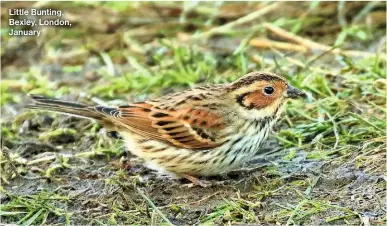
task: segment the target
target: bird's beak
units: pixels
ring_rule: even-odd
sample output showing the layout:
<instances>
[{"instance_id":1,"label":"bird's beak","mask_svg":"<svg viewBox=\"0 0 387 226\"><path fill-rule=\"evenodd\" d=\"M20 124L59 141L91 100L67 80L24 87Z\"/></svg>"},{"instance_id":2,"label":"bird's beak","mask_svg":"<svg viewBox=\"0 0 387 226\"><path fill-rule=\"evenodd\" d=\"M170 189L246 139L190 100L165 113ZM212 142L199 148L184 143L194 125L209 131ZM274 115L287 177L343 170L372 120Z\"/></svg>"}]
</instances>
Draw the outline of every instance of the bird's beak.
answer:
<instances>
[{"instance_id":1,"label":"bird's beak","mask_svg":"<svg viewBox=\"0 0 387 226\"><path fill-rule=\"evenodd\" d=\"M305 98L306 96L306 94L302 91L290 85L289 84L287 89L286 96L288 98L290 98L295 99L301 97Z\"/></svg>"}]
</instances>

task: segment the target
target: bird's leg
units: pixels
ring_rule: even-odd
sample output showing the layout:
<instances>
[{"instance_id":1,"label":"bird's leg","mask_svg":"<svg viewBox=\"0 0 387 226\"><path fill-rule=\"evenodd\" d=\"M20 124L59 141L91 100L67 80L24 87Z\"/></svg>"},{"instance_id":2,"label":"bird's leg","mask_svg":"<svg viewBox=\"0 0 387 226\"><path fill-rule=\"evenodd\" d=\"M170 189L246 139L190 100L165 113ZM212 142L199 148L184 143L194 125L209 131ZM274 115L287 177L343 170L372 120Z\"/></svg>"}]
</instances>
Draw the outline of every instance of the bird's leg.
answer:
<instances>
[{"instance_id":1,"label":"bird's leg","mask_svg":"<svg viewBox=\"0 0 387 226\"><path fill-rule=\"evenodd\" d=\"M191 187L197 185L203 187L208 187L212 185L213 184L209 181L203 180L201 180L193 176L186 174L182 174L181 176L192 182L191 186L188 187Z\"/></svg>"}]
</instances>

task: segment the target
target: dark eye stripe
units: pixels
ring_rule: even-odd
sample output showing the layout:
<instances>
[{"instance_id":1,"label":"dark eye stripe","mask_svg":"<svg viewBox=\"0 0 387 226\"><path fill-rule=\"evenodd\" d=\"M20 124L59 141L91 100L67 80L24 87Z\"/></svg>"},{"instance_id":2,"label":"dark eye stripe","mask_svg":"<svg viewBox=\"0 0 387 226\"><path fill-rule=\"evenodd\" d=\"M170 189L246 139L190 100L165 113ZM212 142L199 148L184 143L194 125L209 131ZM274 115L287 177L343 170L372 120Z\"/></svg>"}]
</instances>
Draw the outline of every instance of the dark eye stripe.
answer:
<instances>
[{"instance_id":1,"label":"dark eye stripe","mask_svg":"<svg viewBox=\"0 0 387 226\"><path fill-rule=\"evenodd\" d=\"M236 98L237 103L243 107L244 107L248 109L252 109L252 106L246 106L243 102L246 96L252 93L250 92L246 93L245 93L241 95Z\"/></svg>"},{"instance_id":2,"label":"dark eye stripe","mask_svg":"<svg viewBox=\"0 0 387 226\"><path fill-rule=\"evenodd\" d=\"M247 93L245 93L241 95L236 98L237 103L238 103L242 106L244 106L243 101L245 97L249 94L251 93L249 92Z\"/></svg>"}]
</instances>

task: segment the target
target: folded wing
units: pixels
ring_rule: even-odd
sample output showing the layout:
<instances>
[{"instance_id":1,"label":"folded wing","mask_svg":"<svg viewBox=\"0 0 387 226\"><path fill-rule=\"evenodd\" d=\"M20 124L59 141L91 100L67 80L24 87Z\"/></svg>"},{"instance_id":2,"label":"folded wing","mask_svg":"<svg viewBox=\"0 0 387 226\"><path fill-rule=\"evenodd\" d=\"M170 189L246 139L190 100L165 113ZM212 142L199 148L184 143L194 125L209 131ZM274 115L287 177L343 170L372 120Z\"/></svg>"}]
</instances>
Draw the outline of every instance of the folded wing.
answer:
<instances>
[{"instance_id":1,"label":"folded wing","mask_svg":"<svg viewBox=\"0 0 387 226\"><path fill-rule=\"evenodd\" d=\"M126 127L133 132L154 139L165 142L177 147L193 149L210 149L221 145L223 143L218 138L219 131L225 126L220 116L207 110L201 108L189 107L171 110L161 109L150 103L143 102L112 108L99 106L95 107L95 110L110 118L117 125Z\"/></svg>"}]
</instances>

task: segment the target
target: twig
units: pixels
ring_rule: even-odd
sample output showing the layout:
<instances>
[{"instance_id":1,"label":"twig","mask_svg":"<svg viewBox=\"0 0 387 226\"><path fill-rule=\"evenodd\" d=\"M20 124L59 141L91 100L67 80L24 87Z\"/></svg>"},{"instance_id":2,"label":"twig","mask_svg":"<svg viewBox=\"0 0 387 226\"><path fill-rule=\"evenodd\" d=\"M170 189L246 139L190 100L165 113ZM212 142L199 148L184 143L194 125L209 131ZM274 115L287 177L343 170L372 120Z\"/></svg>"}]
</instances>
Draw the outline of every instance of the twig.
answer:
<instances>
[{"instance_id":1,"label":"twig","mask_svg":"<svg viewBox=\"0 0 387 226\"><path fill-rule=\"evenodd\" d=\"M198 204L203 201L208 199L220 193L220 191L217 192L212 194L197 201L194 201L187 204Z\"/></svg>"},{"instance_id":2,"label":"twig","mask_svg":"<svg viewBox=\"0 0 387 226\"><path fill-rule=\"evenodd\" d=\"M152 205L153 210L157 212L165 222L167 222L168 225L172 225L172 226L175 224L172 224L169 220L155 205L150 199L150 198L147 197L141 189L137 188L138 193L148 202L151 207Z\"/></svg>"},{"instance_id":3,"label":"twig","mask_svg":"<svg viewBox=\"0 0 387 226\"><path fill-rule=\"evenodd\" d=\"M259 48L274 48L278 49L294 51L301 52L307 52L308 50L308 48L304 46L288 43L283 42L273 41L267 39L261 38L255 38L251 40L250 40L249 44L252 46Z\"/></svg>"},{"instance_id":4,"label":"twig","mask_svg":"<svg viewBox=\"0 0 387 226\"><path fill-rule=\"evenodd\" d=\"M285 39L292 41L308 48L309 49L315 49L325 51L329 51L332 53L337 54L341 54L346 56L355 57L372 57L376 56L375 54L368 52L359 51L353 50L345 50L322 44L312 41L291 33L270 23L264 23L263 25L265 29L266 29ZM384 60L386 60L386 56L384 55L382 55L378 56Z\"/></svg>"},{"instance_id":5,"label":"twig","mask_svg":"<svg viewBox=\"0 0 387 226\"><path fill-rule=\"evenodd\" d=\"M373 8L377 6L380 2L376 1L375 2L371 2L366 5L355 17L352 21L352 24L356 24L357 23L365 17Z\"/></svg>"},{"instance_id":6,"label":"twig","mask_svg":"<svg viewBox=\"0 0 387 226\"><path fill-rule=\"evenodd\" d=\"M322 69L315 67L311 67L306 65L300 61L290 57L286 56L280 52L276 50L273 51L275 52L285 59L291 63L300 67L304 69L309 69L318 73L327 74L332 74L332 72ZM255 55L251 57L254 62L260 63L263 61L257 56ZM276 63L271 59L264 58L265 63L271 64L272 65Z\"/></svg>"},{"instance_id":7,"label":"twig","mask_svg":"<svg viewBox=\"0 0 387 226\"><path fill-rule=\"evenodd\" d=\"M44 156L44 157L33 160L30 161L26 163L27 166L32 165L38 163L46 162L50 161L55 160L57 156L55 155L57 154L52 154L54 155Z\"/></svg>"},{"instance_id":8,"label":"twig","mask_svg":"<svg viewBox=\"0 0 387 226\"><path fill-rule=\"evenodd\" d=\"M345 1L342 0L338 2L338 21L341 27L344 28L347 26L347 23L345 19Z\"/></svg>"},{"instance_id":9,"label":"twig","mask_svg":"<svg viewBox=\"0 0 387 226\"><path fill-rule=\"evenodd\" d=\"M318 43L314 42L309 40L293 34L287 31L272 24L268 23L264 23L263 25L265 29L266 29L272 32L281 37L291 41L295 42L308 48L319 49L327 49L331 48L331 47Z\"/></svg>"},{"instance_id":10,"label":"twig","mask_svg":"<svg viewBox=\"0 0 387 226\"><path fill-rule=\"evenodd\" d=\"M330 49L326 51L322 52L322 53L312 57L309 61L307 61L306 65L309 66L311 65L316 61L324 56L328 53L331 53L329 52L335 48L331 48L333 49Z\"/></svg>"},{"instance_id":11,"label":"twig","mask_svg":"<svg viewBox=\"0 0 387 226\"><path fill-rule=\"evenodd\" d=\"M192 38L200 39L198 38L207 38L215 34L221 33L238 25L240 25L249 22L258 18L264 15L277 8L280 4L280 2L278 2L269 5L261 9L247 15L236 20L221 26L213 28L208 31L196 35Z\"/></svg>"}]
</instances>

